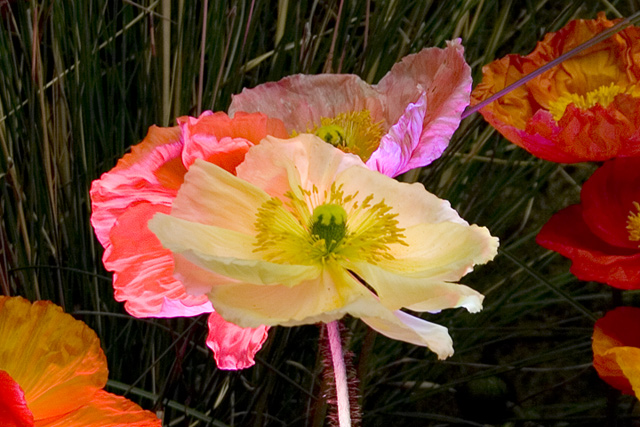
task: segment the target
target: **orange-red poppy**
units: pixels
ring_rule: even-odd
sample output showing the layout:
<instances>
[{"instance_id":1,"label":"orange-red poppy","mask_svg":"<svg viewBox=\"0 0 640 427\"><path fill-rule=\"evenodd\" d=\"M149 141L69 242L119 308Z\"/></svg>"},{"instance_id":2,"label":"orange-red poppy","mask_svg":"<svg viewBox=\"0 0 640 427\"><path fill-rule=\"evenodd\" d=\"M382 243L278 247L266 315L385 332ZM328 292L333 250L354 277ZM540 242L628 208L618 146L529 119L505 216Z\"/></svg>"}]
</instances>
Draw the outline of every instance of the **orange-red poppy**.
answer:
<instances>
[{"instance_id":1,"label":"orange-red poppy","mask_svg":"<svg viewBox=\"0 0 640 427\"><path fill-rule=\"evenodd\" d=\"M595 324L592 344L594 357L593 365L602 379L625 394L630 394L640 398L640 308L630 307L618 307L608 313Z\"/></svg>"},{"instance_id":2,"label":"orange-red poppy","mask_svg":"<svg viewBox=\"0 0 640 427\"><path fill-rule=\"evenodd\" d=\"M613 158L640 155L640 28L630 26L609 38L581 52L479 110L488 122L510 141L536 156L550 161L568 163L587 161L601 161ZM601 12L596 20L573 20L557 32L547 34L531 54L524 56L512 54L491 63L483 68L483 79L473 91L471 104L475 105L558 57L616 24L618 20L609 21Z\"/></svg>"}]
</instances>

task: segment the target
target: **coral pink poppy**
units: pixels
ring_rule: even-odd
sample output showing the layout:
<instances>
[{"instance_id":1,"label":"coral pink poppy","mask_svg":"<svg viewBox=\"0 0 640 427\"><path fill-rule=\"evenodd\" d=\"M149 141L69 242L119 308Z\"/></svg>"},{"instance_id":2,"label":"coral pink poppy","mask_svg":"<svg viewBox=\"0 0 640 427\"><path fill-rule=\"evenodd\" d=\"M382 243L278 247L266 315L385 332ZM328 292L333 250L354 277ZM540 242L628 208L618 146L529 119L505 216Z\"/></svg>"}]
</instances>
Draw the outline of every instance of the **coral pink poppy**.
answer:
<instances>
[{"instance_id":1,"label":"coral pink poppy","mask_svg":"<svg viewBox=\"0 0 640 427\"><path fill-rule=\"evenodd\" d=\"M151 127L145 139L120 160L116 166L93 183L90 192L92 203L91 221L98 239L105 249L103 260L105 267L114 273L115 300L124 301L127 312L137 317L168 317L193 316L210 312L207 344L214 352L218 366L223 369L240 369L254 364L253 357L266 338L267 327L243 329L227 323L215 312L205 296L194 297L186 293L179 278L173 277L174 261L170 251L164 249L156 237L146 227L148 220L158 212L168 213L187 171L197 158L220 166L233 174L249 148L267 135L288 136L281 121L259 114L238 113L232 120L224 113L205 112L199 118L185 117L178 119L179 126L168 128ZM234 212L227 212L229 220L233 220Z\"/></svg>"},{"instance_id":2,"label":"coral pink poppy","mask_svg":"<svg viewBox=\"0 0 640 427\"><path fill-rule=\"evenodd\" d=\"M421 184L402 183L367 168L358 156L345 153L308 133L285 140L268 137L248 151L244 162L237 167L237 177L211 163L197 160L187 173L169 214L158 212L149 223L149 228L176 257L176 271L191 294L206 294L215 308L225 319L244 327L255 327L262 324L290 326L336 320L348 314L358 317L374 329L389 337L430 348L441 358L449 357L454 351L446 328L399 311L403 308L419 312L437 312L445 308L464 307L473 313L481 309L483 297L479 292L456 282L476 265L490 261L497 253L498 242L486 228L467 224L448 203L427 192Z\"/></svg>"},{"instance_id":3,"label":"coral pink poppy","mask_svg":"<svg viewBox=\"0 0 640 427\"><path fill-rule=\"evenodd\" d=\"M389 176L395 176L414 168L425 166L441 155L459 124L462 111L468 105L472 82L470 68L464 59L460 40L448 42L445 49L429 48L405 57L376 85L369 85L357 76L349 74L293 75L276 82L263 84L234 96L229 111L232 116L236 111L261 112L282 120L290 133L313 133L345 151L359 155L368 167Z\"/></svg>"},{"instance_id":4,"label":"coral pink poppy","mask_svg":"<svg viewBox=\"0 0 640 427\"><path fill-rule=\"evenodd\" d=\"M634 395L640 400L640 308L630 307L617 307L595 323L592 346L594 357L593 365L602 379L623 393Z\"/></svg>"},{"instance_id":5,"label":"coral pink poppy","mask_svg":"<svg viewBox=\"0 0 640 427\"><path fill-rule=\"evenodd\" d=\"M82 322L63 312L61 308L47 301L30 302L20 297L0 297L0 425L15 427L116 427L124 425L138 427L161 427L161 422L153 413L146 411L127 399L104 391L108 375L106 359L96 334Z\"/></svg>"},{"instance_id":6,"label":"coral pink poppy","mask_svg":"<svg viewBox=\"0 0 640 427\"><path fill-rule=\"evenodd\" d=\"M611 37L581 52L484 107L479 111L488 122L510 141L540 158L556 162L569 163L587 161L601 161L617 157L640 155L640 89L638 85L640 77L640 28L630 26ZM573 20L557 32L547 34L532 53L526 56L510 55L495 61L483 68L483 79L472 92L471 103L475 105L558 57L616 24L617 20L609 21L601 12L596 20Z\"/></svg>"},{"instance_id":7,"label":"coral pink poppy","mask_svg":"<svg viewBox=\"0 0 640 427\"><path fill-rule=\"evenodd\" d=\"M554 215L541 230L536 239L538 243L546 248L556 251L572 260L571 272L581 280L593 280L623 289L640 289L640 158L618 158L607 162L602 166L584 183L581 193L581 203L564 209Z\"/></svg>"}]
</instances>

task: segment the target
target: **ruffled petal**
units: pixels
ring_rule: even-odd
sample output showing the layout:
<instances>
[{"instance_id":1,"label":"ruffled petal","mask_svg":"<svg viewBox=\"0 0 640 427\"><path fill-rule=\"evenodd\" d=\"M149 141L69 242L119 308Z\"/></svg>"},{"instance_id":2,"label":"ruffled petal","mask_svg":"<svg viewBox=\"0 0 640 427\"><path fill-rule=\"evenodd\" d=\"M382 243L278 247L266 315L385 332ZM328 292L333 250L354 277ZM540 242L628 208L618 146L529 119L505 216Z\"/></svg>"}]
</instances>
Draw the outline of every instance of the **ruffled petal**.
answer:
<instances>
[{"instance_id":1,"label":"ruffled petal","mask_svg":"<svg viewBox=\"0 0 640 427\"><path fill-rule=\"evenodd\" d=\"M34 417L28 407L24 392L17 382L16 383L7 372L0 370L0 425L4 427L34 427Z\"/></svg>"},{"instance_id":2,"label":"ruffled petal","mask_svg":"<svg viewBox=\"0 0 640 427\"><path fill-rule=\"evenodd\" d=\"M113 249L103 257L105 268L114 272L114 296L117 301L124 301L126 310L135 317L171 317L188 316L213 311L211 305L206 297L194 297L186 293L183 284L173 277L174 263L171 251L164 248L158 239L146 226L156 212L169 212L170 208L166 206L141 203L131 207L120 215L109 236Z\"/></svg>"},{"instance_id":3,"label":"ruffled petal","mask_svg":"<svg viewBox=\"0 0 640 427\"><path fill-rule=\"evenodd\" d=\"M99 340L94 332L83 323L62 312L61 308L47 301L38 301L32 304L21 297L0 297L0 368L8 373L24 390L26 400L33 415L36 420L54 417L73 411L89 402L92 398L106 383L108 374L106 359L101 349Z\"/></svg>"},{"instance_id":4,"label":"ruffled petal","mask_svg":"<svg viewBox=\"0 0 640 427\"><path fill-rule=\"evenodd\" d=\"M217 313L212 313L208 319L208 325L209 331L207 339L207 345L214 353L214 357L219 369L237 370L252 367L255 363L254 356L260 349L267 338L268 326L262 325L255 328L242 328L232 323L226 321Z\"/></svg>"},{"instance_id":5,"label":"ruffled petal","mask_svg":"<svg viewBox=\"0 0 640 427\"><path fill-rule=\"evenodd\" d=\"M382 304L390 310L395 310L406 307L414 311L422 311L437 312L443 309L461 307L465 307L470 313L481 311L484 296L478 292L466 286L453 283L446 283L437 277L427 278L416 275L408 276L394 273L374 265L362 262L351 262L348 267L361 277L367 284L374 288Z\"/></svg>"},{"instance_id":6,"label":"ruffled petal","mask_svg":"<svg viewBox=\"0 0 640 427\"><path fill-rule=\"evenodd\" d=\"M365 166L358 156L346 154L337 149L327 149L328 144L315 135L307 134L302 134L291 140L284 140L268 137L249 152L244 163L239 166L237 172L239 177L262 189L271 196L286 200L284 193L290 190L299 194L299 187L309 191L315 187L320 195L329 190L337 175L351 166Z\"/></svg>"},{"instance_id":7,"label":"ruffled petal","mask_svg":"<svg viewBox=\"0 0 640 427\"><path fill-rule=\"evenodd\" d=\"M369 301L372 297L369 291L341 268L336 266L327 266L316 278L304 281L291 287L281 285L265 286L256 286L247 283L215 286L209 294L216 310L227 320L243 327L257 327L261 325L277 325L292 326L320 322L328 322L338 319L351 310L351 306L362 299Z\"/></svg>"},{"instance_id":8,"label":"ruffled petal","mask_svg":"<svg viewBox=\"0 0 640 427\"><path fill-rule=\"evenodd\" d=\"M583 219L582 205L574 205L557 212L543 227L536 238L536 242L545 248L555 251L572 260L571 272L579 279L587 281L593 280L622 289L640 289L640 251L613 246L602 240L592 232Z\"/></svg>"},{"instance_id":9,"label":"ruffled petal","mask_svg":"<svg viewBox=\"0 0 640 427\"><path fill-rule=\"evenodd\" d=\"M626 228L629 214L638 212L633 203L640 203L640 158L621 158L609 161L595 171L591 177L584 183L581 193L581 200L583 208L583 219L593 233L606 242L617 247L635 249L640 253L639 246L640 242L629 240L629 232Z\"/></svg>"},{"instance_id":10,"label":"ruffled petal","mask_svg":"<svg viewBox=\"0 0 640 427\"><path fill-rule=\"evenodd\" d=\"M95 395L91 401L77 410L73 412L55 420L45 420L36 423L36 427L120 427L124 426L135 427L162 427L162 423L153 412L144 410L134 403L125 398L100 390Z\"/></svg>"},{"instance_id":11,"label":"ruffled petal","mask_svg":"<svg viewBox=\"0 0 640 427\"><path fill-rule=\"evenodd\" d=\"M640 309L633 307L617 307L595 323L593 339L594 366L601 378L609 384L627 394L634 394L640 399L640 338L637 333L640 328Z\"/></svg>"},{"instance_id":12,"label":"ruffled petal","mask_svg":"<svg viewBox=\"0 0 640 427\"><path fill-rule=\"evenodd\" d=\"M389 206L393 208L392 213L397 214L398 227L406 229L420 223L430 223L451 222L466 225L467 224L450 205L448 201L441 199L425 190L424 186L419 183L402 183L369 169L353 167L346 170L337 176L335 181L337 186L342 186L345 195L355 195L354 200L360 202L373 193L374 197L372 203L383 201Z\"/></svg>"},{"instance_id":13,"label":"ruffled petal","mask_svg":"<svg viewBox=\"0 0 640 427\"><path fill-rule=\"evenodd\" d=\"M420 148L421 154L417 153L421 138L426 110L426 93L422 93L415 103L409 103L404 113L382 138L378 147L366 162L366 166L387 176L393 177L412 169L411 163L422 163L427 164L440 156L448 144L448 139L444 141L433 141ZM416 153L416 160L412 161L413 154Z\"/></svg>"},{"instance_id":14,"label":"ruffled petal","mask_svg":"<svg viewBox=\"0 0 640 427\"><path fill-rule=\"evenodd\" d=\"M384 119L384 107L380 102L378 93L369 85L361 80L358 76L346 74L335 74L305 75L300 74L286 77L279 81L262 84L251 89L244 88L241 93L233 96L229 110L229 114L234 117L239 112L260 112L283 121L287 131L301 133L308 131L320 124L323 117L331 118L343 112L369 110L375 122ZM392 124L385 123L385 129Z\"/></svg>"},{"instance_id":15,"label":"ruffled petal","mask_svg":"<svg viewBox=\"0 0 640 427\"><path fill-rule=\"evenodd\" d=\"M386 116L388 123L397 124L401 127L389 130L394 143L399 144L404 155L394 172L388 171L387 175L394 176L414 168L427 165L439 157L447 146L451 137L459 125L462 112L468 104L472 86L471 69L464 59L464 50L459 39L447 42L446 49L432 48L424 49L418 53L404 57L400 63L394 65L389 73L381 79L376 88L382 95L382 102L387 107ZM377 165L383 165L386 159L375 151L372 156L377 158ZM422 105L422 93L426 98ZM396 163L390 159L390 163Z\"/></svg>"},{"instance_id":16,"label":"ruffled petal","mask_svg":"<svg viewBox=\"0 0 640 427\"><path fill-rule=\"evenodd\" d=\"M282 284L286 286L294 286L304 280L308 280L318 276L320 268L316 266L278 264L261 260L259 255L253 251L255 239L251 236L218 227L210 226L188 221L162 214L157 214L149 223L150 230L156 234L165 247L203 268L235 280L258 285L269 285Z\"/></svg>"},{"instance_id":17,"label":"ruffled petal","mask_svg":"<svg viewBox=\"0 0 640 427\"><path fill-rule=\"evenodd\" d=\"M179 127L163 128L152 126L144 140L139 144L133 147L130 153L124 156L110 172L103 174L99 180L93 181L90 192L92 203L92 210L91 221L98 239L107 253L110 249L109 233L117 218L129 207L141 202L169 206L176 194L177 189L182 181L182 177L186 171L179 160L183 144L180 140L180 131Z\"/></svg>"},{"instance_id":18,"label":"ruffled petal","mask_svg":"<svg viewBox=\"0 0 640 427\"><path fill-rule=\"evenodd\" d=\"M403 341L412 344L429 348L432 351L437 354L438 359L442 360L453 355L453 342L446 328L442 326L428 322L400 311L389 312L379 311L371 316L364 315L360 317L365 323L378 332L392 339Z\"/></svg>"},{"instance_id":19,"label":"ruffled petal","mask_svg":"<svg viewBox=\"0 0 640 427\"><path fill-rule=\"evenodd\" d=\"M483 264L491 260L497 255L498 245L498 238L491 236L487 228L474 225L466 225L450 222L443 222L434 224L424 223L407 228L403 233L405 245L391 245L388 252L394 258L379 260L378 265L384 269L403 275L419 278L437 280L456 281L472 270L474 265Z\"/></svg>"}]
</instances>

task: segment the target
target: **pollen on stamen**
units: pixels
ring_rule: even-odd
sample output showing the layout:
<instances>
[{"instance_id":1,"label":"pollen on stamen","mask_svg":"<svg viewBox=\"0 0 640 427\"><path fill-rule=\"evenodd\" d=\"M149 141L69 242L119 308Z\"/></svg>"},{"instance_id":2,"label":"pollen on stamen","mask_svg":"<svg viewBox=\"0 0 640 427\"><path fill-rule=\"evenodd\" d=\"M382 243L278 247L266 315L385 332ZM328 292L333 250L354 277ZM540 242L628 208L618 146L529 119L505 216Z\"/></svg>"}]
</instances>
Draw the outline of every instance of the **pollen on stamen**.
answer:
<instances>
[{"instance_id":1,"label":"pollen on stamen","mask_svg":"<svg viewBox=\"0 0 640 427\"><path fill-rule=\"evenodd\" d=\"M382 125L383 121L374 122L372 118L369 110L364 110L341 113L331 118L323 117L319 126L307 130L307 132L314 134L345 152L356 154L364 161L368 160L372 153L377 149L384 134L384 129Z\"/></svg>"},{"instance_id":2,"label":"pollen on stamen","mask_svg":"<svg viewBox=\"0 0 640 427\"><path fill-rule=\"evenodd\" d=\"M640 241L640 203L636 202L632 202L637 212L633 212L633 208L629 213L627 220L627 224L626 228L629 234L629 241Z\"/></svg>"},{"instance_id":3,"label":"pollen on stamen","mask_svg":"<svg viewBox=\"0 0 640 427\"><path fill-rule=\"evenodd\" d=\"M598 104L606 108L614 99L618 94L628 94L636 97L640 97L640 90L635 86L623 87L612 83L608 86L604 85L583 95L572 93L565 94L550 103L549 107L549 111L552 115L555 121L559 121L562 117L568 105L573 104L578 108L583 109L588 109Z\"/></svg>"}]
</instances>

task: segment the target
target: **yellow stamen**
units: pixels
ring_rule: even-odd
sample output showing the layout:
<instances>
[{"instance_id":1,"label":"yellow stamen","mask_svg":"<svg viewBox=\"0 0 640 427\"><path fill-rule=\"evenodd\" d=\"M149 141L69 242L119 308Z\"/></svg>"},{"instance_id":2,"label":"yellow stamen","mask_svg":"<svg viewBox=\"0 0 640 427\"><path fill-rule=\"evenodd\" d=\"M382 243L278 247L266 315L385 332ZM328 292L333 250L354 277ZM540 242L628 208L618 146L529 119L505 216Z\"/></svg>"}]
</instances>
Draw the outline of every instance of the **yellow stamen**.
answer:
<instances>
[{"instance_id":1,"label":"yellow stamen","mask_svg":"<svg viewBox=\"0 0 640 427\"><path fill-rule=\"evenodd\" d=\"M357 194L345 195L341 187L334 184L329 192L322 195L322 200L313 210L311 215L309 206L321 198L317 188L307 191L300 189L296 192L290 191L284 195L289 199L286 204L274 197L262 205L258 211L255 224L257 232L254 252L262 252L265 259L276 263L309 265L346 259L359 260L375 263L383 259L394 259L389 250L391 244L405 244L402 229L398 227L397 214L391 213L391 208L382 200L372 205L374 196L370 195L359 203L355 200Z\"/></svg>"},{"instance_id":2,"label":"yellow stamen","mask_svg":"<svg viewBox=\"0 0 640 427\"><path fill-rule=\"evenodd\" d=\"M634 206L638 212L633 212L633 208L629 213L627 221L627 225L626 227L629 233L629 241L640 241L640 203L636 202L632 202Z\"/></svg>"},{"instance_id":3,"label":"yellow stamen","mask_svg":"<svg viewBox=\"0 0 640 427\"><path fill-rule=\"evenodd\" d=\"M351 112L341 113L332 118L321 118L321 125L307 131L313 133L329 143L335 146L345 152L356 154L364 161L368 160L372 153L377 149L381 139L385 133L382 125L382 121L377 122L373 122L370 112L366 109L358 112Z\"/></svg>"},{"instance_id":4,"label":"yellow stamen","mask_svg":"<svg viewBox=\"0 0 640 427\"><path fill-rule=\"evenodd\" d=\"M640 88L634 86L622 87L612 83L608 86L601 86L594 90L588 92L584 95L574 93L564 94L557 99L549 103L549 111L557 122L560 120L569 104L574 104L577 108L584 109L590 108L598 104L606 108L614 99L618 94L628 94L636 97L640 97Z\"/></svg>"}]
</instances>

